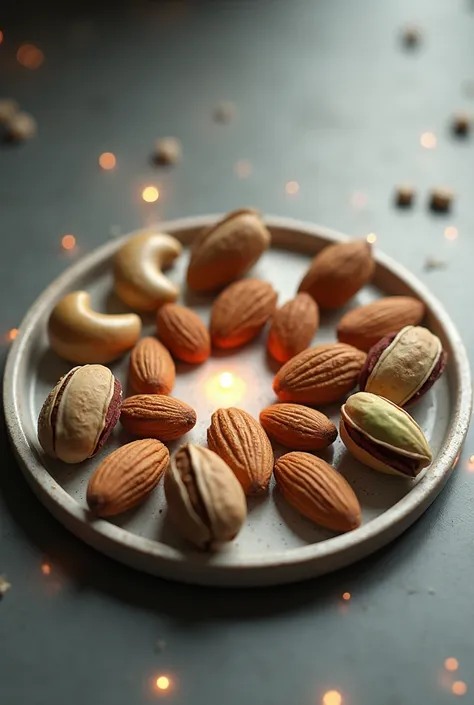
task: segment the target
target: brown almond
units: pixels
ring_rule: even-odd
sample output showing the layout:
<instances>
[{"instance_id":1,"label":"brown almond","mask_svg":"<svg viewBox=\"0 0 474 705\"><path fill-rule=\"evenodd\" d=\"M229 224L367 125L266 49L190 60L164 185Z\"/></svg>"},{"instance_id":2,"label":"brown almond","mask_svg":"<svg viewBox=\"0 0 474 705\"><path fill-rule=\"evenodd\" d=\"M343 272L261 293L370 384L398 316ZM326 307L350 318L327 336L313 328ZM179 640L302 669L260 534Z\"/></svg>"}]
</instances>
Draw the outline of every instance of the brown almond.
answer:
<instances>
[{"instance_id":1,"label":"brown almond","mask_svg":"<svg viewBox=\"0 0 474 705\"><path fill-rule=\"evenodd\" d=\"M141 394L168 394L172 391L175 381L175 365L169 352L156 338L147 337L142 339L136 344L131 353L129 369L129 381L134 390Z\"/></svg>"},{"instance_id":2,"label":"brown almond","mask_svg":"<svg viewBox=\"0 0 474 705\"><path fill-rule=\"evenodd\" d=\"M144 438L156 438L163 441L170 441L179 438L192 429L196 423L196 411L186 403L177 399L163 395L135 395L124 400L120 419L123 426L129 433Z\"/></svg>"},{"instance_id":3,"label":"brown almond","mask_svg":"<svg viewBox=\"0 0 474 705\"><path fill-rule=\"evenodd\" d=\"M212 306L210 326L211 337L213 345L220 348L233 348L244 344L258 335L274 311L278 296L270 283L256 279L246 279L230 285L219 295Z\"/></svg>"},{"instance_id":4,"label":"brown almond","mask_svg":"<svg viewBox=\"0 0 474 705\"><path fill-rule=\"evenodd\" d=\"M104 517L119 514L141 503L150 493L158 483L169 462L169 451L159 440L147 439L130 443L119 448L104 459L100 464L90 479L87 490L87 502L91 510L98 516Z\"/></svg>"},{"instance_id":5,"label":"brown almond","mask_svg":"<svg viewBox=\"0 0 474 705\"><path fill-rule=\"evenodd\" d=\"M309 293L322 309L334 309L342 306L350 300L373 276L375 265L372 255L371 245L364 239L334 244L323 249L313 260L299 287L299 291Z\"/></svg>"},{"instance_id":6,"label":"brown almond","mask_svg":"<svg viewBox=\"0 0 474 705\"><path fill-rule=\"evenodd\" d=\"M262 426L249 413L237 408L218 409L212 416L211 424L207 432L208 446L228 464L238 479L246 495L252 495L266 490L272 474L274 459L271 444Z\"/></svg>"},{"instance_id":7,"label":"brown almond","mask_svg":"<svg viewBox=\"0 0 474 705\"><path fill-rule=\"evenodd\" d=\"M283 365L274 379L273 388L280 400L314 405L330 403L336 401L349 392L355 385L366 358L366 354L352 346L339 343L333 343L314 347L300 353Z\"/></svg>"},{"instance_id":8,"label":"brown almond","mask_svg":"<svg viewBox=\"0 0 474 705\"><path fill-rule=\"evenodd\" d=\"M355 493L342 475L337 472L334 468L323 460L310 454L301 452L292 452L280 457L275 466L274 472L277 484L287 502L303 515L315 523L335 531L343 532L352 530L361 525L361 508Z\"/></svg>"},{"instance_id":9,"label":"brown almond","mask_svg":"<svg viewBox=\"0 0 474 705\"><path fill-rule=\"evenodd\" d=\"M212 227L204 229L194 244L187 273L187 284L196 291L211 291L223 286L241 277L255 263L270 244L270 233L264 224L258 211L251 209L241 209L229 213L221 220Z\"/></svg>"},{"instance_id":10,"label":"brown almond","mask_svg":"<svg viewBox=\"0 0 474 705\"><path fill-rule=\"evenodd\" d=\"M317 304L308 293L300 293L293 299L285 304L274 313L267 342L268 351L278 362L285 362L303 350L307 348L317 330L319 323L319 312Z\"/></svg>"},{"instance_id":11,"label":"brown almond","mask_svg":"<svg viewBox=\"0 0 474 705\"><path fill-rule=\"evenodd\" d=\"M159 309L157 315L157 332L160 339L175 358L193 364L202 363L209 357L211 348L210 337L208 330L199 316L189 308L175 304L169 303Z\"/></svg>"},{"instance_id":12,"label":"brown almond","mask_svg":"<svg viewBox=\"0 0 474 705\"><path fill-rule=\"evenodd\" d=\"M260 414L260 422L267 434L278 443L294 450L320 450L335 442L338 434L336 427L329 418L319 411L299 404L287 403L277 403L264 408Z\"/></svg>"},{"instance_id":13,"label":"brown almond","mask_svg":"<svg viewBox=\"0 0 474 705\"><path fill-rule=\"evenodd\" d=\"M412 297L393 296L380 299L369 304L354 309L343 316L337 328L337 336L340 341L354 346L362 350L367 351L383 337L391 333L395 333L408 325L418 325L424 317L425 307L422 302Z\"/></svg>"}]
</instances>

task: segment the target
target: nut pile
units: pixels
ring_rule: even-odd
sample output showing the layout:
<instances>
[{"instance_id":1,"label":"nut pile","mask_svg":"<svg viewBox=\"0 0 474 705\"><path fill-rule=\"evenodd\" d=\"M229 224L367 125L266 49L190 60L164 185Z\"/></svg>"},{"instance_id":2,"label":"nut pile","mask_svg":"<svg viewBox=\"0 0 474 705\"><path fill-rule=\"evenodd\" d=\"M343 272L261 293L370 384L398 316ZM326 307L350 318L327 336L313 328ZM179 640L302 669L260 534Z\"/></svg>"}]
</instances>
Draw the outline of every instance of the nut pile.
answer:
<instances>
[{"instance_id":1,"label":"nut pile","mask_svg":"<svg viewBox=\"0 0 474 705\"><path fill-rule=\"evenodd\" d=\"M308 347L319 326L319 311L343 307L372 277L375 267L370 245L364 240L329 245L313 259L294 298L277 309L277 293L269 282L243 276L269 247L270 234L257 211L241 208L202 232L193 245L186 282L195 292L219 292L212 305L209 330L195 312L175 302L180 291L163 272L183 252L179 241L165 233L135 234L116 253L114 264L115 293L136 312L156 312L157 337L141 337L141 318L136 313L109 315L93 311L88 292L72 292L56 303L48 323L49 343L56 353L76 366L58 382L44 403L38 422L38 438L45 453L66 463L79 463L95 455L105 444L117 421L136 439L114 451L99 464L88 483L87 502L92 513L101 518L116 515L142 503L163 477L169 516L179 533L198 547L208 549L234 538L246 520L246 497L266 492L273 474L284 499L309 520L337 532L353 530L361 524L361 506L352 488L338 471L313 453L333 444L339 432L319 406L341 401L340 437L351 455L375 470L412 479L433 460L424 433L404 407L417 401L441 376L447 361L440 339L420 324L425 314L424 305L414 298L394 295L354 309L342 316L337 327L337 342ZM171 457L165 443L182 437L196 425L196 411L184 401L171 397L176 375L175 360L203 365L214 348L234 349L255 338L270 321L267 345L269 354L282 365L272 382L277 401L261 411L259 421L241 408L219 408L212 414L207 433L207 449L187 443ZM106 365L131 350L128 381L133 394L122 401L122 387ZM289 450L276 463L270 439ZM351 394L358 383L361 391Z\"/></svg>"}]
</instances>

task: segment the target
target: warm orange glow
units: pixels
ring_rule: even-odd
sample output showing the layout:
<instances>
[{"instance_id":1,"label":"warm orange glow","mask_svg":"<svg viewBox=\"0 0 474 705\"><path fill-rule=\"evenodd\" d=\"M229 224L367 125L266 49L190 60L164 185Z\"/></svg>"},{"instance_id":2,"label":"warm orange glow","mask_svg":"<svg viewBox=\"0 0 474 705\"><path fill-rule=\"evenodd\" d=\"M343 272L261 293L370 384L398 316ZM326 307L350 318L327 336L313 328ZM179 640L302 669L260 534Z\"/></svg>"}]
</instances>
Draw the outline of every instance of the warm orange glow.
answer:
<instances>
[{"instance_id":1,"label":"warm orange glow","mask_svg":"<svg viewBox=\"0 0 474 705\"><path fill-rule=\"evenodd\" d=\"M342 705L343 699L342 701L342 696L339 691L335 690L331 690L326 692L323 697L322 701L323 705Z\"/></svg>"},{"instance_id":2,"label":"warm orange glow","mask_svg":"<svg viewBox=\"0 0 474 705\"><path fill-rule=\"evenodd\" d=\"M431 132L423 132L420 138L420 143L424 148L429 149L434 149L437 145L437 139L435 134Z\"/></svg>"},{"instance_id":3,"label":"warm orange glow","mask_svg":"<svg viewBox=\"0 0 474 705\"><path fill-rule=\"evenodd\" d=\"M352 195L350 200L351 204L354 208L363 208L367 203L367 197L363 192L355 191Z\"/></svg>"},{"instance_id":4,"label":"warm orange glow","mask_svg":"<svg viewBox=\"0 0 474 705\"><path fill-rule=\"evenodd\" d=\"M18 329L14 328L10 330L8 334L8 339L9 341L13 341L16 337L18 334Z\"/></svg>"},{"instance_id":5,"label":"warm orange glow","mask_svg":"<svg viewBox=\"0 0 474 705\"><path fill-rule=\"evenodd\" d=\"M158 690L165 691L169 689L171 684L169 678L165 676L161 676L156 679L156 686Z\"/></svg>"},{"instance_id":6,"label":"warm orange glow","mask_svg":"<svg viewBox=\"0 0 474 705\"><path fill-rule=\"evenodd\" d=\"M41 566L41 571L43 574L44 575L49 576L51 573L51 565L46 562L43 562Z\"/></svg>"},{"instance_id":7,"label":"warm orange glow","mask_svg":"<svg viewBox=\"0 0 474 705\"><path fill-rule=\"evenodd\" d=\"M2 43L4 38L4 34L3 31L0 30L0 44Z\"/></svg>"},{"instance_id":8,"label":"warm orange glow","mask_svg":"<svg viewBox=\"0 0 474 705\"><path fill-rule=\"evenodd\" d=\"M299 190L299 186L298 182L294 181L291 181L286 184L286 193L290 195L295 195Z\"/></svg>"},{"instance_id":9,"label":"warm orange glow","mask_svg":"<svg viewBox=\"0 0 474 705\"><path fill-rule=\"evenodd\" d=\"M68 234L64 236L63 237L61 241L62 248L65 250L73 250L76 244L76 239L74 235Z\"/></svg>"},{"instance_id":10,"label":"warm orange glow","mask_svg":"<svg viewBox=\"0 0 474 705\"><path fill-rule=\"evenodd\" d=\"M251 162L247 160L238 160L235 165L235 172L239 178L245 178L249 177L252 173L253 169Z\"/></svg>"},{"instance_id":11,"label":"warm orange glow","mask_svg":"<svg viewBox=\"0 0 474 705\"><path fill-rule=\"evenodd\" d=\"M39 48L31 44L24 44L19 47L16 57L19 63L25 67L31 69L36 69L40 67L44 60L44 54Z\"/></svg>"},{"instance_id":12,"label":"warm orange glow","mask_svg":"<svg viewBox=\"0 0 474 705\"><path fill-rule=\"evenodd\" d=\"M204 383L206 397L214 404L218 407L226 408L235 405L243 399L247 388L247 383L238 375L228 371L218 372L209 377Z\"/></svg>"},{"instance_id":13,"label":"warm orange glow","mask_svg":"<svg viewBox=\"0 0 474 705\"><path fill-rule=\"evenodd\" d=\"M467 691L467 686L465 682L461 681L455 681L452 685L451 689L453 694L460 696L465 695Z\"/></svg>"},{"instance_id":14,"label":"warm orange glow","mask_svg":"<svg viewBox=\"0 0 474 705\"><path fill-rule=\"evenodd\" d=\"M99 159L99 163L102 169L109 170L113 169L116 165L116 159L114 154L109 152L105 152L100 155Z\"/></svg>"},{"instance_id":15,"label":"warm orange glow","mask_svg":"<svg viewBox=\"0 0 474 705\"><path fill-rule=\"evenodd\" d=\"M346 601L349 601L351 598L351 593L349 592L344 592L342 596L342 599Z\"/></svg>"},{"instance_id":16,"label":"warm orange glow","mask_svg":"<svg viewBox=\"0 0 474 705\"><path fill-rule=\"evenodd\" d=\"M458 229L454 226L449 226L445 228L445 232L444 232L446 240L455 240L458 236Z\"/></svg>"},{"instance_id":17,"label":"warm orange glow","mask_svg":"<svg viewBox=\"0 0 474 705\"><path fill-rule=\"evenodd\" d=\"M369 233L366 238L367 242L368 242L371 244L375 243L377 239L377 235L374 233Z\"/></svg>"},{"instance_id":18,"label":"warm orange glow","mask_svg":"<svg viewBox=\"0 0 474 705\"><path fill-rule=\"evenodd\" d=\"M145 188L144 189L142 193L142 197L145 202L151 203L157 201L159 197L159 192L157 188L153 186L149 186Z\"/></svg>"},{"instance_id":19,"label":"warm orange glow","mask_svg":"<svg viewBox=\"0 0 474 705\"><path fill-rule=\"evenodd\" d=\"M455 671L457 670L459 665L457 659L452 657L450 657L445 660L444 665L446 670L451 671Z\"/></svg>"}]
</instances>

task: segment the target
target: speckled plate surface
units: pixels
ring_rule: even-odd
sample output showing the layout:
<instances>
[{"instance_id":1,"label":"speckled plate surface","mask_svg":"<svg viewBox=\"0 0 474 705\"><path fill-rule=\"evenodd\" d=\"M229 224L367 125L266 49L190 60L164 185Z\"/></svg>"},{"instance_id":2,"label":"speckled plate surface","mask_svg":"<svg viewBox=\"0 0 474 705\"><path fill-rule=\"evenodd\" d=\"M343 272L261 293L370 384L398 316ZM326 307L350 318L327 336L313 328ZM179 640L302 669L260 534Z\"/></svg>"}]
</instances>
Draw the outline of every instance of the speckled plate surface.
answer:
<instances>
[{"instance_id":1,"label":"speckled plate surface","mask_svg":"<svg viewBox=\"0 0 474 705\"><path fill-rule=\"evenodd\" d=\"M22 471L37 496L62 524L98 550L136 568L163 577L190 582L219 585L266 585L294 581L328 572L358 560L394 539L419 517L439 493L452 472L468 427L471 407L470 369L462 341L442 306L416 278L392 260L376 252L377 266L374 282L351 301L350 308L389 294L415 295L426 303L428 312L426 323L441 339L450 357L445 375L411 411L429 439L435 459L431 467L414 482L382 475L360 465L346 452L340 440L321 455L339 469L353 486L363 509L363 524L358 530L339 536L309 523L285 503L272 483L268 496L250 501L247 523L234 543L211 555L202 554L178 538L167 518L162 483L142 506L110 521L92 519L86 509L85 495L88 479L103 456L129 439L118 425L106 449L98 457L74 467L45 457L36 439L36 421L43 401L56 381L73 366L62 361L48 348L46 325L50 311L58 299L77 288L90 291L95 309L114 313L126 310L112 293L111 259L124 240L110 242L76 263L45 290L29 311L12 346L5 371L4 400L7 425ZM265 332L257 340L239 350L215 354L204 366L177 365L177 380L173 395L195 406L198 414L198 425L183 439L205 445L206 431L212 411L221 406L238 406L257 416L261 408L275 401L271 383L277 367L265 354ZM251 274L271 281L279 293L280 304L292 297L311 257L326 244L345 238L341 235L313 225L285 219L267 218L274 243ZM215 221L216 215L163 223L159 228L189 244L202 226ZM315 343L334 341L337 322L346 309L323 317ZM183 293L183 300L207 321L212 298ZM169 274L174 281L183 282L188 258L188 250ZM126 387L128 356L110 367ZM219 382L223 372L232 372L232 385L224 390ZM338 424L339 404L323 409ZM153 318L144 319L144 334L154 332ZM181 443L171 443L171 452ZM284 451L276 446L276 456Z\"/></svg>"}]
</instances>

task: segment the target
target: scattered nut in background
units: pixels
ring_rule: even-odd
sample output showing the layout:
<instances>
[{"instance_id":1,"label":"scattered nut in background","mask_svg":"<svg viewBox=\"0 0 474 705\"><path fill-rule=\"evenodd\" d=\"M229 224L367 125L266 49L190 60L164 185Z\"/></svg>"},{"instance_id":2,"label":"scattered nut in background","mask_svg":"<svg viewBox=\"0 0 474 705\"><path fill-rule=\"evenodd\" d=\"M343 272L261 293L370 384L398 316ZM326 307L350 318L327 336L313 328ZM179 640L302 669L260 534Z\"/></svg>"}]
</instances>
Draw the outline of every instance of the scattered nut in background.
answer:
<instances>
[{"instance_id":1,"label":"scattered nut in background","mask_svg":"<svg viewBox=\"0 0 474 705\"><path fill-rule=\"evenodd\" d=\"M413 48L419 45L421 38L421 33L418 27L414 25L408 25L403 29L402 38L403 43L406 47Z\"/></svg>"},{"instance_id":2,"label":"scattered nut in background","mask_svg":"<svg viewBox=\"0 0 474 705\"><path fill-rule=\"evenodd\" d=\"M430 197L430 207L433 211L440 212L446 212L450 210L452 203L454 195L451 189L444 187L437 187L432 189Z\"/></svg>"},{"instance_id":3,"label":"scattered nut in background","mask_svg":"<svg viewBox=\"0 0 474 705\"><path fill-rule=\"evenodd\" d=\"M438 259L434 257L427 257L424 264L424 269L427 271L432 271L438 269L443 269L447 267L447 262L441 259Z\"/></svg>"},{"instance_id":4,"label":"scattered nut in background","mask_svg":"<svg viewBox=\"0 0 474 705\"><path fill-rule=\"evenodd\" d=\"M181 161L182 151L181 141L174 137L166 137L157 140L155 143L154 154L154 159L156 163L166 165L175 165Z\"/></svg>"},{"instance_id":5,"label":"scattered nut in background","mask_svg":"<svg viewBox=\"0 0 474 705\"><path fill-rule=\"evenodd\" d=\"M2 598L11 587L11 585L4 577L0 576L0 601Z\"/></svg>"},{"instance_id":6,"label":"scattered nut in background","mask_svg":"<svg viewBox=\"0 0 474 705\"><path fill-rule=\"evenodd\" d=\"M13 141L20 142L31 139L36 136L37 130L37 123L34 117L28 113L24 112L18 112L11 117L6 124L7 134L8 138Z\"/></svg>"},{"instance_id":7,"label":"scattered nut in background","mask_svg":"<svg viewBox=\"0 0 474 705\"><path fill-rule=\"evenodd\" d=\"M405 184L401 184L396 187L396 202L397 206L402 207L408 207L412 206L415 195L415 189L411 185Z\"/></svg>"},{"instance_id":8,"label":"scattered nut in background","mask_svg":"<svg viewBox=\"0 0 474 705\"><path fill-rule=\"evenodd\" d=\"M465 136L469 133L471 125L471 120L470 115L466 112L461 112L454 113L452 124L452 130L455 135L460 136Z\"/></svg>"},{"instance_id":9,"label":"scattered nut in background","mask_svg":"<svg viewBox=\"0 0 474 705\"><path fill-rule=\"evenodd\" d=\"M216 106L213 113L213 117L216 122L223 123L227 124L234 120L236 115L236 109L234 103L229 101L225 101Z\"/></svg>"},{"instance_id":10,"label":"scattered nut in background","mask_svg":"<svg viewBox=\"0 0 474 705\"><path fill-rule=\"evenodd\" d=\"M19 109L19 105L17 101L8 97L7 99L0 99L0 125L4 125L10 122L15 116Z\"/></svg>"}]
</instances>

